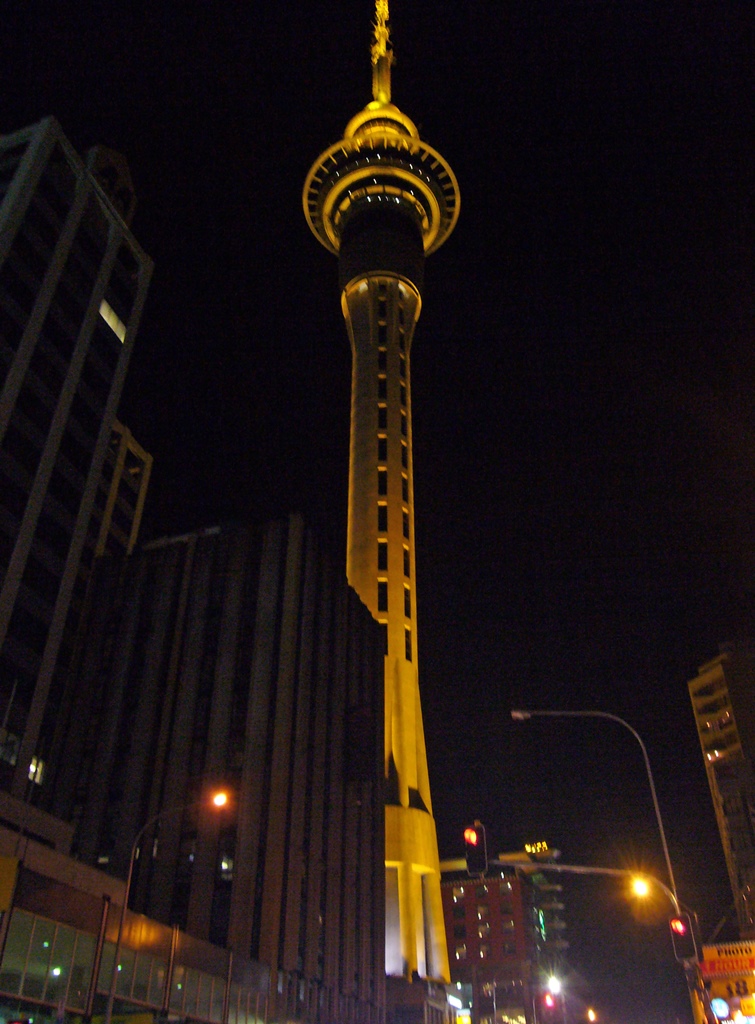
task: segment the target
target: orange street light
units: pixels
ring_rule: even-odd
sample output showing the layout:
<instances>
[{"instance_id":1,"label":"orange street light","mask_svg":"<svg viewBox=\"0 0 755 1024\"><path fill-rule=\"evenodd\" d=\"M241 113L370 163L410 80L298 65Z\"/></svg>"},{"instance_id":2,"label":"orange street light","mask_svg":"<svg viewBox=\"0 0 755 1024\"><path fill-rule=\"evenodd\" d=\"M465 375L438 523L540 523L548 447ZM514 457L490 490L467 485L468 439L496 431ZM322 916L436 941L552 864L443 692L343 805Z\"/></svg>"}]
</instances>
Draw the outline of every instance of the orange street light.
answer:
<instances>
[{"instance_id":1,"label":"orange street light","mask_svg":"<svg viewBox=\"0 0 755 1024\"><path fill-rule=\"evenodd\" d=\"M116 991L123 932L133 876L133 871L139 844L146 831L164 818L180 814L193 807L201 805L204 801L196 801L191 803L177 807L165 809L151 818L140 828L135 837L132 844L126 882L119 920L113 966L104 1019L104 1024L112 1024L112 1017ZM221 808L227 805L229 798L227 791L214 791L209 803L216 808Z\"/></svg>"}]
</instances>

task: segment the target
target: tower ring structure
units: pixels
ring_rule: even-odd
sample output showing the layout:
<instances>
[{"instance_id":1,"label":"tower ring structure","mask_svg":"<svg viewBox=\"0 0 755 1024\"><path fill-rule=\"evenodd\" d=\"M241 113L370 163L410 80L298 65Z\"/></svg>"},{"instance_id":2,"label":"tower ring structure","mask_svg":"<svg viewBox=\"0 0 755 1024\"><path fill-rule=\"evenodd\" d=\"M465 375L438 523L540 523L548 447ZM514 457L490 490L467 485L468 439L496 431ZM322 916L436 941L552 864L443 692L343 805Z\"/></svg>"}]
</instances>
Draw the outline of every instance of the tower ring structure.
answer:
<instances>
[{"instance_id":1,"label":"tower ring structure","mask_svg":"<svg viewBox=\"0 0 755 1024\"><path fill-rule=\"evenodd\" d=\"M348 123L342 140L324 151L310 169L303 191L305 216L311 229L320 242L332 253L339 254L344 229L354 215L382 204L390 209L398 207L415 221L420 231L425 255L437 250L453 230L459 215L459 190L455 175L446 160L435 150L421 139L414 123L393 104L374 100Z\"/></svg>"}]
</instances>

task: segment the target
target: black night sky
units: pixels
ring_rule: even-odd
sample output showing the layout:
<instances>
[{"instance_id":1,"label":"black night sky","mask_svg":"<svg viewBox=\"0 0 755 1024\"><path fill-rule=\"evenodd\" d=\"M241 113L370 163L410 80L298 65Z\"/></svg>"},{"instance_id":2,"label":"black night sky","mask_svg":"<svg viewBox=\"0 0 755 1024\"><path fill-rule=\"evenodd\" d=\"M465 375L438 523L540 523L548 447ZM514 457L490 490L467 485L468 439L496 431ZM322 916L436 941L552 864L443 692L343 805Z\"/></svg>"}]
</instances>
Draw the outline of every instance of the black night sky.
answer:
<instances>
[{"instance_id":1,"label":"black night sky","mask_svg":"<svg viewBox=\"0 0 755 1024\"><path fill-rule=\"evenodd\" d=\"M681 899L698 910L709 935L731 899L685 683L722 642L755 633L755 310L753 301L755 5L749 0L526 0L492 4L392 0L394 99L455 169L462 194L459 226L427 266L424 304L412 355L412 376L421 688L441 857L461 856L461 829L476 817L489 824L498 851L545 839L570 863L618 867L643 865L666 877L640 749L624 729L592 721L510 723L509 708L601 709L627 718L648 744ZM301 189L309 166L370 98L369 36L372 2L59 4L6 4L0 46L0 131L10 131L53 113L79 153L100 141L127 154L139 201L133 232L157 265L120 415L156 459L145 537L182 531L224 520L301 511L345 549L350 355L338 299L336 261L312 238L301 211ZM632 1024L686 1020L690 1014L681 972L672 959L663 906L639 919L614 881L565 882L572 998L594 1002L603 1020Z\"/></svg>"}]
</instances>

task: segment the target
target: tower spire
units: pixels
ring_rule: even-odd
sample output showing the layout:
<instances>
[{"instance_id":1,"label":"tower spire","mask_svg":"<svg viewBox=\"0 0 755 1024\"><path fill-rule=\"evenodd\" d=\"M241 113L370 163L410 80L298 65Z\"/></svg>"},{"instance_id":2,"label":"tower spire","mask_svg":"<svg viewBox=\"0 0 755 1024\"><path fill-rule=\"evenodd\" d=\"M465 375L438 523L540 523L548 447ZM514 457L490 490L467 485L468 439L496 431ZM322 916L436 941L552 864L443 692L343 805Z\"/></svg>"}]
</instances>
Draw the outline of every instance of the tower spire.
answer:
<instances>
[{"instance_id":1,"label":"tower spire","mask_svg":"<svg viewBox=\"0 0 755 1024\"><path fill-rule=\"evenodd\" d=\"M373 40L371 48L371 54L373 69L373 100L383 104L388 104L391 100L391 86L390 69L393 62L393 53L390 40L388 0L376 0L375 20L373 26Z\"/></svg>"}]
</instances>

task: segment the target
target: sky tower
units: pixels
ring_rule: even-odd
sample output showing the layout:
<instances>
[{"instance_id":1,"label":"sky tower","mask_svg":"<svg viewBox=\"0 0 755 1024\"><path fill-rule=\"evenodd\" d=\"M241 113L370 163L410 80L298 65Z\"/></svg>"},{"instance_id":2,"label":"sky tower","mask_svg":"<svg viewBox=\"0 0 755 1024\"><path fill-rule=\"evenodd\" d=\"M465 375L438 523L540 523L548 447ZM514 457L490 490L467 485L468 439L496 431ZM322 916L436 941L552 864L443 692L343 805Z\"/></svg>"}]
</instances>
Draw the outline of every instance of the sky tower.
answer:
<instances>
[{"instance_id":1,"label":"sky tower","mask_svg":"<svg viewBox=\"0 0 755 1024\"><path fill-rule=\"evenodd\" d=\"M410 351L414 328L420 313L425 255L438 249L453 229L459 213L459 191L455 176L443 157L421 140L414 123L391 102L392 51L389 37L387 0L377 0L372 48L373 100L347 124L343 139L327 149L311 167L303 191L304 214L317 239L339 258L341 303L353 353L347 556L347 579L386 630L385 689L386 853L386 973L448 979L435 823L433 819L417 673L417 631L410 379Z\"/></svg>"}]
</instances>

